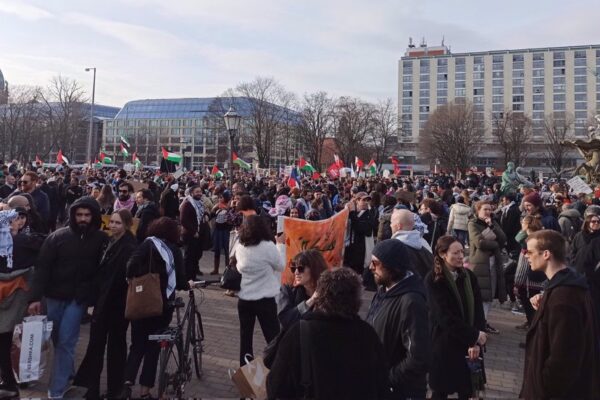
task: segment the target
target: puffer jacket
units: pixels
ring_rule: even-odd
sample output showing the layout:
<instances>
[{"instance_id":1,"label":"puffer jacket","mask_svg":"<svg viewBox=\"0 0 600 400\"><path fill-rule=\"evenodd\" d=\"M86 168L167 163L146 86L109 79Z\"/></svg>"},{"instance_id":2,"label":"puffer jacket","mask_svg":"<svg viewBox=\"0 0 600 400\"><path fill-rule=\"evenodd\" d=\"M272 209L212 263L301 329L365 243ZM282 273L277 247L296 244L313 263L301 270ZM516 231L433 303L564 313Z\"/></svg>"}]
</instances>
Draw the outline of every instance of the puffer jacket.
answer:
<instances>
[{"instance_id":1,"label":"puffer jacket","mask_svg":"<svg viewBox=\"0 0 600 400\"><path fill-rule=\"evenodd\" d=\"M456 203L451 206L449 215L449 219L448 223L447 232L454 230L460 230L467 231L469 219L473 213L472 209L468 205L460 203Z\"/></svg>"}]
</instances>

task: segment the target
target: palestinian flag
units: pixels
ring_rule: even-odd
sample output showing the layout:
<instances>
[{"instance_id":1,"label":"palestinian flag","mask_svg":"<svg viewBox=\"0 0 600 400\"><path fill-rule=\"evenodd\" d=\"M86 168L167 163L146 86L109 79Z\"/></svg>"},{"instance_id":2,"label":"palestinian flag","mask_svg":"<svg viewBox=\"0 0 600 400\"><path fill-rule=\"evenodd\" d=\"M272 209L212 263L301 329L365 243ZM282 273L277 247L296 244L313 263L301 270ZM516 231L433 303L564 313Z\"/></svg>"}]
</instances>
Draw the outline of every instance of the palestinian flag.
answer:
<instances>
[{"instance_id":1,"label":"palestinian flag","mask_svg":"<svg viewBox=\"0 0 600 400\"><path fill-rule=\"evenodd\" d=\"M377 167L375 162L372 158L367 166L367 168L372 175L376 175L377 171Z\"/></svg>"},{"instance_id":2,"label":"palestinian flag","mask_svg":"<svg viewBox=\"0 0 600 400\"><path fill-rule=\"evenodd\" d=\"M120 136L120 138L121 148L125 148L128 152L131 148L131 146L129 142L122 136Z\"/></svg>"},{"instance_id":3,"label":"palestinian flag","mask_svg":"<svg viewBox=\"0 0 600 400\"><path fill-rule=\"evenodd\" d=\"M38 155L36 155L35 163L36 167L37 165L38 167L43 165L43 161L40 159Z\"/></svg>"},{"instance_id":4,"label":"palestinian flag","mask_svg":"<svg viewBox=\"0 0 600 400\"><path fill-rule=\"evenodd\" d=\"M127 147L124 146L122 142L120 146L121 153L124 157L128 157L129 156L129 152L127 148Z\"/></svg>"},{"instance_id":5,"label":"palestinian flag","mask_svg":"<svg viewBox=\"0 0 600 400\"><path fill-rule=\"evenodd\" d=\"M100 168L102 167L102 163L96 158L94 162L94 165L92 165L96 168Z\"/></svg>"},{"instance_id":6,"label":"palestinian flag","mask_svg":"<svg viewBox=\"0 0 600 400\"><path fill-rule=\"evenodd\" d=\"M288 186L292 188L296 187L300 188L300 179L296 168L294 167L293 167L289 178L287 182Z\"/></svg>"},{"instance_id":7,"label":"palestinian flag","mask_svg":"<svg viewBox=\"0 0 600 400\"><path fill-rule=\"evenodd\" d=\"M335 155L334 153L334 158L335 164L339 170L341 168L344 166L343 162L336 153Z\"/></svg>"},{"instance_id":8,"label":"palestinian flag","mask_svg":"<svg viewBox=\"0 0 600 400\"><path fill-rule=\"evenodd\" d=\"M180 163L182 160L182 155L175 153L168 152L163 146L162 151L162 158L166 160L175 163Z\"/></svg>"},{"instance_id":9,"label":"palestinian flag","mask_svg":"<svg viewBox=\"0 0 600 400\"><path fill-rule=\"evenodd\" d=\"M320 173L315 171L312 175L312 179L316 181L320 179L322 178L320 177L322 177Z\"/></svg>"},{"instance_id":10,"label":"palestinian flag","mask_svg":"<svg viewBox=\"0 0 600 400\"><path fill-rule=\"evenodd\" d=\"M237 153L233 152L233 163L237 165L242 169L250 170L252 166L237 156Z\"/></svg>"},{"instance_id":11,"label":"palestinian flag","mask_svg":"<svg viewBox=\"0 0 600 400\"><path fill-rule=\"evenodd\" d=\"M138 169L142 167L142 164L138 157L136 152L134 152L132 157L132 161L136 168L138 168Z\"/></svg>"},{"instance_id":12,"label":"palestinian flag","mask_svg":"<svg viewBox=\"0 0 600 400\"><path fill-rule=\"evenodd\" d=\"M360 158L356 157L355 156L355 160L356 168L357 170L361 170L363 168L364 164L362 160Z\"/></svg>"},{"instance_id":13,"label":"palestinian flag","mask_svg":"<svg viewBox=\"0 0 600 400\"><path fill-rule=\"evenodd\" d=\"M298 163L298 168L299 166L300 170L307 172L312 173L316 171L315 168L302 157L301 156Z\"/></svg>"},{"instance_id":14,"label":"palestinian flag","mask_svg":"<svg viewBox=\"0 0 600 400\"><path fill-rule=\"evenodd\" d=\"M109 157L104 150L101 150L99 156L99 160L104 164L112 164L113 162L112 158Z\"/></svg>"},{"instance_id":15,"label":"palestinian flag","mask_svg":"<svg viewBox=\"0 0 600 400\"><path fill-rule=\"evenodd\" d=\"M224 174L219 169L217 165L214 165L212 169L211 174L212 176L218 179L219 178L223 177Z\"/></svg>"},{"instance_id":16,"label":"palestinian flag","mask_svg":"<svg viewBox=\"0 0 600 400\"><path fill-rule=\"evenodd\" d=\"M63 164L69 164L69 161L67 157L63 155L62 151L60 148L57 155L57 163L62 165Z\"/></svg>"}]
</instances>

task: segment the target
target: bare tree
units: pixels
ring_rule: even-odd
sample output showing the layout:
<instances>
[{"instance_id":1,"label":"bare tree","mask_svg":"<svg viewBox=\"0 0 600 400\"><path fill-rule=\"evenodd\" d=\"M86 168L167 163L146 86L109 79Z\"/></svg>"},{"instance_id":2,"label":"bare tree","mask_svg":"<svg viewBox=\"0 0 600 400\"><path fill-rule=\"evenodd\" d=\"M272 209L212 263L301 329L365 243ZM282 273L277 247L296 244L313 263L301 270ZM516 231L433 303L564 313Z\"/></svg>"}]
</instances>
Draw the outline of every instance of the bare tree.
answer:
<instances>
[{"instance_id":1,"label":"bare tree","mask_svg":"<svg viewBox=\"0 0 600 400\"><path fill-rule=\"evenodd\" d=\"M304 145L305 155L316 167L320 167L323 149L323 144L327 136L332 134L334 119L333 101L326 92L321 91L304 95L300 109L300 120L298 126L298 138Z\"/></svg>"},{"instance_id":2,"label":"bare tree","mask_svg":"<svg viewBox=\"0 0 600 400\"><path fill-rule=\"evenodd\" d=\"M371 135L371 142L375 155L375 159L378 164L389 162L388 157L396 150L398 143L398 122L397 109L392 99L388 99L381 101L376 105L373 120L374 128Z\"/></svg>"},{"instance_id":3,"label":"bare tree","mask_svg":"<svg viewBox=\"0 0 600 400\"><path fill-rule=\"evenodd\" d=\"M504 156L504 166L510 161L514 162L517 166L521 166L525 160L530 151L530 143L532 136L532 122L529 117L521 113L515 113L511 110L508 110L499 116L493 112L492 117L492 134L498 141Z\"/></svg>"},{"instance_id":4,"label":"bare tree","mask_svg":"<svg viewBox=\"0 0 600 400\"><path fill-rule=\"evenodd\" d=\"M357 98L341 97L335 102L334 123L336 147L339 149L340 157L348 166L355 155L365 158L364 150L367 139L372 133L374 129L374 119L375 109L373 105Z\"/></svg>"},{"instance_id":5,"label":"bare tree","mask_svg":"<svg viewBox=\"0 0 600 400\"><path fill-rule=\"evenodd\" d=\"M545 117L544 123L545 133L545 152L553 172L560 177L566 165L567 157L569 153L569 148L561 144L567 139L573 128L574 122L572 115L566 113L563 118L550 114Z\"/></svg>"},{"instance_id":6,"label":"bare tree","mask_svg":"<svg viewBox=\"0 0 600 400\"><path fill-rule=\"evenodd\" d=\"M471 166L483 137L483 127L474 117L472 103L460 104L452 102L439 107L431 114L421 135L420 142L421 149L431 162L439 160L441 166L453 171L464 171Z\"/></svg>"}]
</instances>

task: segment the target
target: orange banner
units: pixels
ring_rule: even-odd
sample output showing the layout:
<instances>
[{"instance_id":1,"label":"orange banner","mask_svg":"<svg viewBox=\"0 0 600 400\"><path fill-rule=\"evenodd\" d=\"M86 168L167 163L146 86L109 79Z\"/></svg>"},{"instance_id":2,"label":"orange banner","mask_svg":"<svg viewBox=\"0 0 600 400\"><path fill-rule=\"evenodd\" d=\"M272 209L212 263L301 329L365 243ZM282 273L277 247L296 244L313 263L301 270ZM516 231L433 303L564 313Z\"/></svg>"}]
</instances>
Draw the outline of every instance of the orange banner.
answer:
<instances>
[{"instance_id":1,"label":"orange banner","mask_svg":"<svg viewBox=\"0 0 600 400\"><path fill-rule=\"evenodd\" d=\"M282 282L290 284L293 282L293 276L289 267L291 261L296 255L302 251L312 249L318 249L322 253L329 268L338 267L342 265L343 260L344 242L349 212L346 208L343 211L326 220L314 221L292 218L284 218L283 230L286 236L286 267L282 275Z\"/></svg>"}]
</instances>

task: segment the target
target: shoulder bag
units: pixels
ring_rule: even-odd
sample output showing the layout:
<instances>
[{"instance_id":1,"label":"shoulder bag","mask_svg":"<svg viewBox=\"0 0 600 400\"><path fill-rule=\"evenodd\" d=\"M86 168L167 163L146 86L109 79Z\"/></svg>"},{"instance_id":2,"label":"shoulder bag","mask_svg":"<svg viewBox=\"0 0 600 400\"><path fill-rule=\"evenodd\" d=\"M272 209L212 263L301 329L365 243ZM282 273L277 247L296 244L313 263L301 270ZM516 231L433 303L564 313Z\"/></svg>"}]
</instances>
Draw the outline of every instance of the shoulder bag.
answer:
<instances>
[{"instance_id":1,"label":"shoulder bag","mask_svg":"<svg viewBox=\"0 0 600 400\"><path fill-rule=\"evenodd\" d=\"M132 278L128 284L127 296L126 301L125 318L129 320L137 320L152 317L160 316L163 312L163 299L160 282L160 275L157 273L152 273L153 244L151 244L149 267L148 273L141 276Z\"/></svg>"},{"instance_id":2,"label":"shoulder bag","mask_svg":"<svg viewBox=\"0 0 600 400\"><path fill-rule=\"evenodd\" d=\"M226 266L221 279L221 283L220 287L228 290L239 291L241 288L241 282L242 276L233 263L229 264L231 265Z\"/></svg>"}]
</instances>

